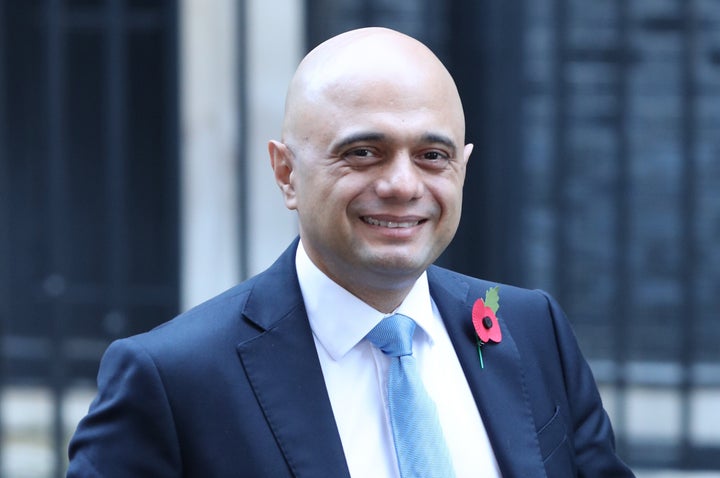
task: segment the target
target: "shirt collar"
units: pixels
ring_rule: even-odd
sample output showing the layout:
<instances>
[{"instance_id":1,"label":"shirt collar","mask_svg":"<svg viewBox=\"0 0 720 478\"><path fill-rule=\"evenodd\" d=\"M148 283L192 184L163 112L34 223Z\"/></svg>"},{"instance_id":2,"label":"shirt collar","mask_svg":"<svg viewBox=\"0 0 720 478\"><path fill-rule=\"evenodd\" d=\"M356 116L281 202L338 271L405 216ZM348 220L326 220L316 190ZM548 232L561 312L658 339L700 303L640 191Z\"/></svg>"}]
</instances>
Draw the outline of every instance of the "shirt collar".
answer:
<instances>
[{"instance_id":1,"label":"shirt collar","mask_svg":"<svg viewBox=\"0 0 720 478\"><path fill-rule=\"evenodd\" d=\"M300 240L296 254L296 270L310 325L315 337L335 361L339 360L364 338L370 330L389 314L384 314L364 302L330 279L311 261ZM432 344L438 325L434 316L427 278L427 274L423 272L407 296L395 312L411 317L424 333L415 335L415 340L421 334Z\"/></svg>"}]
</instances>

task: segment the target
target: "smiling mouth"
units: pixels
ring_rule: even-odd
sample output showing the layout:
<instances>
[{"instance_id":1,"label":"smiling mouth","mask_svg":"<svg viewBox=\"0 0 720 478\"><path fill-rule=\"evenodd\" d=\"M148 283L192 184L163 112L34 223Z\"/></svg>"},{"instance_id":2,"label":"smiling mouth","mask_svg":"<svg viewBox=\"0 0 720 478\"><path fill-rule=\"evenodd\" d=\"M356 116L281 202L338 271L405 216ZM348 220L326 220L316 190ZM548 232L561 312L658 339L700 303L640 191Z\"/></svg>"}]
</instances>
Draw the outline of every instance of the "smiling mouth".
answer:
<instances>
[{"instance_id":1,"label":"smiling mouth","mask_svg":"<svg viewBox=\"0 0 720 478\"><path fill-rule=\"evenodd\" d=\"M397 228L410 228L416 226L424 220L404 221L385 221L366 216L361 219L368 224L376 226L394 229Z\"/></svg>"}]
</instances>

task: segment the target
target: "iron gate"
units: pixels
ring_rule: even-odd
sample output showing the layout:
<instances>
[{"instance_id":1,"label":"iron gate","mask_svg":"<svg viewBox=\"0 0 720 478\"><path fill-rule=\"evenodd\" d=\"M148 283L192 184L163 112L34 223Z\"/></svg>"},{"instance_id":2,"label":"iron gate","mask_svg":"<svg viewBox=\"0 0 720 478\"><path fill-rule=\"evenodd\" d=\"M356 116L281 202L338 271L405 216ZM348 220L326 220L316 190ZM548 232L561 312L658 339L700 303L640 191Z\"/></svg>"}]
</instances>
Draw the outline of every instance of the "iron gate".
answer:
<instances>
[{"instance_id":1,"label":"iron gate","mask_svg":"<svg viewBox=\"0 0 720 478\"><path fill-rule=\"evenodd\" d=\"M69 405L66 398L75 387L94 383L99 357L111 340L150 328L174 315L178 309L177 82L176 3L171 1L103 0L0 1L0 168L2 185L0 259L2 390L5 410L14 396L49 404L50 432L23 423L20 431L8 425L3 427L3 457L20 455L36 442L52 448L53 476L62 476L65 464L66 444L75 424L62 419ZM12 421L32 420L26 410L9 417ZM40 447L34 461L41 460L44 448ZM5 471L12 463L2 463Z\"/></svg>"}]
</instances>

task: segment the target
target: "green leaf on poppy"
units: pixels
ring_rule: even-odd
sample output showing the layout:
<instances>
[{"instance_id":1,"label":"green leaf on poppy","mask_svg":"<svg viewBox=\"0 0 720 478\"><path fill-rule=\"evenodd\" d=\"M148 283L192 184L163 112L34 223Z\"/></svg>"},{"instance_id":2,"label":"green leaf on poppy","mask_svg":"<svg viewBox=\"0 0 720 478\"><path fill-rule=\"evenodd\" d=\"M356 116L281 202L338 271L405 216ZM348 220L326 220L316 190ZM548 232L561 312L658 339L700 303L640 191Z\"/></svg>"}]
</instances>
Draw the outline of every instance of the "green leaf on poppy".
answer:
<instances>
[{"instance_id":1,"label":"green leaf on poppy","mask_svg":"<svg viewBox=\"0 0 720 478\"><path fill-rule=\"evenodd\" d=\"M499 294L498 289L500 288L496 286L487 290L486 293L484 302L487 307L489 307L496 315L499 308Z\"/></svg>"}]
</instances>

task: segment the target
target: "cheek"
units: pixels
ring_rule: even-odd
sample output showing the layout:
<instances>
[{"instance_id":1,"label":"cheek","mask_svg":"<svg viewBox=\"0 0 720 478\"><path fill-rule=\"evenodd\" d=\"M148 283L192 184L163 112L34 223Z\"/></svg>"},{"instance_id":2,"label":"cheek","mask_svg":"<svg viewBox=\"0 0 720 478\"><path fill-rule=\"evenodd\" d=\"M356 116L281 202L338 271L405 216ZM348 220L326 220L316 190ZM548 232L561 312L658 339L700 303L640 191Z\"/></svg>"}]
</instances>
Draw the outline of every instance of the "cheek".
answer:
<instances>
[{"instance_id":1,"label":"cheek","mask_svg":"<svg viewBox=\"0 0 720 478\"><path fill-rule=\"evenodd\" d=\"M353 173L327 177L318 188L319 200L323 202L327 208L334 210L347 208L352 203L373 192L372 183L365 175Z\"/></svg>"},{"instance_id":2,"label":"cheek","mask_svg":"<svg viewBox=\"0 0 720 478\"><path fill-rule=\"evenodd\" d=\"M452 178L439 178L435 181L431 182L427 185L428 189L440 205L445 215L452 215L457 214L459 215L462 203L462 181L454 177Z\"/></svg>"},{"instance_id":3,"label":"cheek","mask_svg":"<svg viewBox=\"0 0 720 478\"><path fill-rule=\"evenodd\" d=\"M317 172L317 174L310 174L303 178L303 180L298 182L297 194L298 212L302 215L306 216L306 220L313 223L319 223L323 221L323 217L327 218L343 207L343 186L332 178Z\"/></svg>"}]
</instances>

